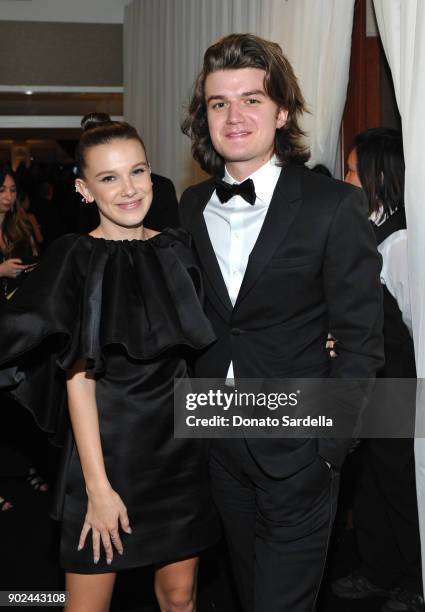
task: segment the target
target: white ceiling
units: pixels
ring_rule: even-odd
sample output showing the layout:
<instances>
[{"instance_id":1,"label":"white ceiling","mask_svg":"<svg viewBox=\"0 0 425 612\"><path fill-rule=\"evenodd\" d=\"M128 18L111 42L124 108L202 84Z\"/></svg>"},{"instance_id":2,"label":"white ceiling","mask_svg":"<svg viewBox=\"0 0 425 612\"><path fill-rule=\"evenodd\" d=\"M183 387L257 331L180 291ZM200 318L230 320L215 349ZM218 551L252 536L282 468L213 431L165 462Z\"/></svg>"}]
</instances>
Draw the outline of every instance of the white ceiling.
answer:
<instances>
[{"instance_id":1,"label":"white ceiling","mask_svg":"<svg viewBox=\"0 0 425 612\"><path fill-rule=\"evenodd\" d=\"M0 20L6 21L29 21L82 23L123 23L125 6L133 0L0 0Z\"/></svg>"},{"instance_id":2,"label":"white ceiling","mask_svg":"<svg viewBox=\"0 0 425 612\"><path fill-rule=\"evenodd\" d=\"M123 23L124 17L124 7L134 0L0 0L0 20L59 22L110 23ZM367 14L367 36L377 36L377 29L372 0L366 0Z\"/></svg>"}]
</instances>

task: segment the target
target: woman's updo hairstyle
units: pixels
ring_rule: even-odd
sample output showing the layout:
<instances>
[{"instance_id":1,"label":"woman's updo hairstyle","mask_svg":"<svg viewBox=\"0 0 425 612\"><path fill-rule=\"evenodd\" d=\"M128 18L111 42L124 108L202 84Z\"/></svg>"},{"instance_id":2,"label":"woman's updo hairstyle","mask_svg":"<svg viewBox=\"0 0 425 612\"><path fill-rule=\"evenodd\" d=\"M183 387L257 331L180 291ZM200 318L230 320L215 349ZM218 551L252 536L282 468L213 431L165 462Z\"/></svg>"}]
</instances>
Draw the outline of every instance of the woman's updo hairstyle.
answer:
<instances>
[{"instance_id":1,"label":"woman's updo hairstyle","mask_svg":"<svg viewBox=\"0 0 425 612\"><path fill-rule=\"evenodd\" d=\"M83 132L78 143L75 156L78 174L79 177L83 177L86 165L86 155L89 148L99 145L107 144L116 139L123 140L128 140L133 139L138 140L146 153L145 146L136 129L128 123L119 121L114 121L105 113L90 113L83 117L81 121L81 125Z\"/></svg>"}]
</instances>

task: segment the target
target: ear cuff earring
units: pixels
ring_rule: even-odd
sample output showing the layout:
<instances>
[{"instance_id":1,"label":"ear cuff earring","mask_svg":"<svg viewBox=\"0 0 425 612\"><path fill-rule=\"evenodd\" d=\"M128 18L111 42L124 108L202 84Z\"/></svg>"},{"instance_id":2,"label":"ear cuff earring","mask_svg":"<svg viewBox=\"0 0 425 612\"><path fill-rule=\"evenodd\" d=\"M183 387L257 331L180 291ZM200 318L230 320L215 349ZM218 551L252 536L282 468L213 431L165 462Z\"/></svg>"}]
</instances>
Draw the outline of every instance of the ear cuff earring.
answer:
<instances>
[{"instance_id":1,"label":"ear cuff earring","mask_svg":"<svg viewBox=\"0 0 425 612\"><path fill-rule=\"evenodd\" d=\"M85 197L81 196L81 199L82 203L86 204L88 203ZM75 186L75 192L78 193L79 193L77 186Z\"/></svg>"}]
</instances>

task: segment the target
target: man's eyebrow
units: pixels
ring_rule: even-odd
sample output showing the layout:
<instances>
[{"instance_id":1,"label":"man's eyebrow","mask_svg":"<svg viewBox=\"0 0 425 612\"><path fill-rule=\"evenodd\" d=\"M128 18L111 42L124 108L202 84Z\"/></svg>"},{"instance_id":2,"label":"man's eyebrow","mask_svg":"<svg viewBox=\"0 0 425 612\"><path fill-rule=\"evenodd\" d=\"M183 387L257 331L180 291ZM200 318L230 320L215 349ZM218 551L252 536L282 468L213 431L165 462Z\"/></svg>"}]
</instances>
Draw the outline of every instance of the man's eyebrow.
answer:
<instances>
[{"instance_id":1,"label":"man's eyebrow","mask_svg":"<svg viewBox=\"0 0 425 612\"><path fill-rule=\"evenodd\" d=\"M98 177L105 174L114 174L115 172L115 170L105 170L96 174L95 177ZM141 166L149 167L148 163L143 161L142 161L135 164L130 168L133 169L136 167Z\"/></svg>"},{"instance_id":2,"label":"man's eyebrow","mask_svg":"<svg viewBox=\"0 0 425 612\"><path fill-rule=\"evenodd\" d=\"M241 97L247 97L255 95L261 95L266 96L266 92L265 94L264 90L252 90L254 91L245 92L241 94Z\"/></svg>"},{"instance_id":3,"label":"man's eyebrow","mask_svg":"<svg viewBox=\"0 0 425 612\"><path fill-rule=\"evenodd\" d=\"M207 98L207 103L213 100L224 100L225 98L225 96L223 95L212 95Z\"/></svg>"},{"instance_id":4,"label":"man's eyebrow","mask_svg":"<svg viewBox=\"0 0 425 612\"><path fill-rule=\"evenodd\" d=\"M254 90L252 91L244 92L240 94L239 95L240 98L253 96L254 95L261 95L265 97L266 95L265 91L263 90ZM207 99L207 103L208 103L213 100L224 100L228 97L222 94L216 94L218 95L213 95L208 97Z\"/></svg>"}]
</instances>

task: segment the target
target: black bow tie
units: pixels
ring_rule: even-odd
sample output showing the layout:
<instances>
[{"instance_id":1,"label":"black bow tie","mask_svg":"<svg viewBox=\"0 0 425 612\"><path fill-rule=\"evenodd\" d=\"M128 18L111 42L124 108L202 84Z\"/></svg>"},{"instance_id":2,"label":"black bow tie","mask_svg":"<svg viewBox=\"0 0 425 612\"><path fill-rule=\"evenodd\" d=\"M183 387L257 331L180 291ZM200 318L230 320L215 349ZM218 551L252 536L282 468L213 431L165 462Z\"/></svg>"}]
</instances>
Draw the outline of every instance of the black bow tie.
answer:
<instances>
[{"instance_id":1,"label":"black bow tie","mask_svg":"<svg viewBox=\"0 0 425 612\"><path fill-rule=\"evenodd\" d=\"M235 183L231 184L219 179L215 181L217 195L222 204L226 202L236 195L239 195L253 206L255 204L256 196L253 179L248 179L239 184Z\"/></svg>"}]
</instances>

